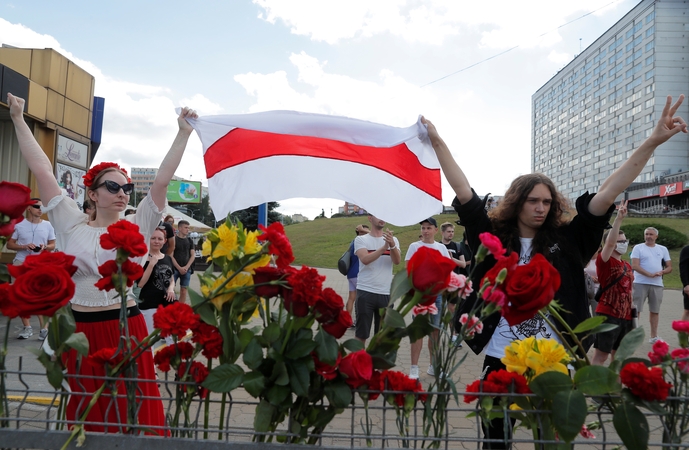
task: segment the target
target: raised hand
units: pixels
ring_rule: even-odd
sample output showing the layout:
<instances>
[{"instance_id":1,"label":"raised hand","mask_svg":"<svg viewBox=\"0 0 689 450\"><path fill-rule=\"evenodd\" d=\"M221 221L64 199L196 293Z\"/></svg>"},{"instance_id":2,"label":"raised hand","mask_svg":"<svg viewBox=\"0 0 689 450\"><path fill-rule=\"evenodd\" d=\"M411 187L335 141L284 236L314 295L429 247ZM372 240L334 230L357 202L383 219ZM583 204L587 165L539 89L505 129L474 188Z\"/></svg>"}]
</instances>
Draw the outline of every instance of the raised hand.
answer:
<instances>
[{"instance_id":1,"label":"raised hand","mask_svg":"<svg viewBox=\"0 0 689 450\"><path fill-rule=\"evenodd\" d=\"M196 111L188 107L184 107L181 112L178 118L178 124L181 131L184 131L190 134L193 130L192 126L185 120L189 118L196 119L198 118Z\"/></svg>"},{"instance_id":2,"label":"raised hand","mask_svg":"<svg viewBox=\"0 0 689 450\"><path fill-rule=\"evenodd\" d=\"M14 96L9 92L7 95L8 100L8 104L10 108L10 116L14 118L22 118L25 104L25 100L22 98Z\"/></svg>"},{"instance_id":3,"label":"raised hand","mask_svg":"<svg viewBox=\"0 0 689 450\"><path fill-rule=\"evenodd\" d=\"M679 116L675 116L675 114L684 100L684 95L680 95L677 101L673 106L672 101L672 96L668 96L661 117L656 126L649 140L653 140L654 144L659 145L667 141L673 136L681 131L682 132L687 133L687 123Z\"/></svg>"},{"instance_id":4,"label":"raised hand","mask_svg":"<svg viewBox=\"0 0 689 450\"><path fill-rule=\"evenodd\" d=\"M628 212L627 206L628 202L627 200L623 200L620 204L617 211L617 217L621 220L625 218L627 216Z\"/></svg>"}]
</instances>

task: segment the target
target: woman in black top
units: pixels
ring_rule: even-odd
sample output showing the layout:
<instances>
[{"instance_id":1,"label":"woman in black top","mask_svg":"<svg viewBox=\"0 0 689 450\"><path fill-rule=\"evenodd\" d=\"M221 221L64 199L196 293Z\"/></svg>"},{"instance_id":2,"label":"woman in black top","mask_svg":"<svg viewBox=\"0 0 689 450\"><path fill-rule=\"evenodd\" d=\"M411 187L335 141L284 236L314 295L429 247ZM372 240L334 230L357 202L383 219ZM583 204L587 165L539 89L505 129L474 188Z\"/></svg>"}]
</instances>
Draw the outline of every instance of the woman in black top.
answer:
<instances>
[{"instance_id":1,"label":"woman in black top","mask_svg":"<svg viewBox=\"0 0 689 450\"><path fill-rule=\"evenodd\" d=\"M161 250L166 240L165 232L164 228L160 227L155 230L151 236L149 246L149 254L146 262L144 266L144 273L138 284L141 289L139 296L140 301L139 308L144 316L148 329L149 333L154 330L153 321L153 316L160 305L165 306L170 303L176 301L172 279L173 275L173 264L170 256L163 254Z\"/></svg>"}]
</instances>

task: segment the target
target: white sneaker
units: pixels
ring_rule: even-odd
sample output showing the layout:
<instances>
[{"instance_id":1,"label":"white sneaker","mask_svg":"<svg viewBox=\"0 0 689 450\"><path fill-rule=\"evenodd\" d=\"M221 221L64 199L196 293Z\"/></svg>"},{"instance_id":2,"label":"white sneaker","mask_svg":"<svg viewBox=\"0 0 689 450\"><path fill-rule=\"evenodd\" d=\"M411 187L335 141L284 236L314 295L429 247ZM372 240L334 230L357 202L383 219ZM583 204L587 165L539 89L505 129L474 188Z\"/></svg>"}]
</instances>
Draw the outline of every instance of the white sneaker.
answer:
<instances>
[{"instance_id":1,"label":"white sneaker","mask_svg":"<svg viewBox=\"0 0 689 450\"><path fill-rule=\"evenodd\" d=\"M414 379L419 379L419 370L418 366L413 366L415 365L411 366L410 371L409 378Z\"/></svg>"},{"instance_id":2,"label":"white sneaker","mask_svg":"<svg viewBox=\"0 0 689 450\"><path fill-rule=\"evenodd\" d=\"M39 333L39 337L38 339L42 341L46 339L48 334L48 330L44 328L42 329L41 329Z\"/></svg>"},{"instance_id":3,"label":"white sneaker","mask_svg":"<svg viewBox=\"0 0 689 450\"><path fill-rule=\"evenodd\" d=\"M434 369L432 365L429 365L427 372L428 375L433 376L435 375Z\"/></svg>"},{"instance_id":4,"label":"white sneaker","mask_svg":"<svg viewBox=\"0 0 689 450\"><path fill-rule=\"evenodd\" d=\"M659 341L664 342L664 340L659 336L655 336L657 337L650 338L649 341L650 344L654 344Z\"/></svg>"},{"instance_id":5,"label":"white sneaker","mask_svg":"<svg viewBox=\"0 0 689 450\"><path fill-rule=\"evenodd\" d=\"M25 326L22 332L18 334L18 339L26 339L30 338L33 334L33 331L31 326Z\"/></svg>"}]
</instances>

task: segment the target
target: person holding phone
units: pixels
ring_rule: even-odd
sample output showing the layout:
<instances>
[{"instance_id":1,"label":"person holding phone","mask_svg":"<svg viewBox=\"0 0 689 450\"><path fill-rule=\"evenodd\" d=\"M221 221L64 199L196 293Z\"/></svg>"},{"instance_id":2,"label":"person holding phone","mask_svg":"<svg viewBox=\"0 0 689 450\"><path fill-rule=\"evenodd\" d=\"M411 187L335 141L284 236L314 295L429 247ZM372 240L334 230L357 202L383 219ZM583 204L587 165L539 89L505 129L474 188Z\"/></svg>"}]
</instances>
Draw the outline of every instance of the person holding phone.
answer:
<instances>
[{"instance_id":1,"label":"person holding phone","mask_svg":"<svg viewBox=\"0 0 689 450\"><path fill-rule=\"evenodd\" d=\"M13 233L6 245L8 249L16 251L15 257L13 261L13 265L21 265L27 256L45 251L53 251L55 247L56 238L54 229L50 222L42 219L41 202L39 198L31 198L37 202L28 207L25 214L26 219L16 225ZM18 335L18 339L28 339L33 335L33 331L29 318L22 318L23 328ZM43 317L39 316L40 329L39 336L39 340L43 340L47 337L48 329L47 331L48 324L43 322Z\"/></svg>"}]
</instances>

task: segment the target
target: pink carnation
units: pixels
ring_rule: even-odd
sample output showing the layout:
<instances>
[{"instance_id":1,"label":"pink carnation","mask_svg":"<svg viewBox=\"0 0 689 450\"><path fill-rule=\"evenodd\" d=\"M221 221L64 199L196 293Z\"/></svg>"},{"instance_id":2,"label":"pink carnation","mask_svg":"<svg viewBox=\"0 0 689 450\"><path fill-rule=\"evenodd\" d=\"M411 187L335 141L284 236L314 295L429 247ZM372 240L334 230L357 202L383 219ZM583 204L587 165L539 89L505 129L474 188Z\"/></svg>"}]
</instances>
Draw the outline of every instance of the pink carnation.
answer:
<instances>
[{"instance_id":1,"label":"pink carnation","mask_svg":"<svg viewBox=\"0 0 689 450\"><path fill-rule=\"evenodd\" d=\"M498 237L488 232L483 233L479 234L479 238L483 246L492 254L497 258L503 257L506 251Z\"/></svg>"},{"instance_id":2,"label":"pink carnation","mask_svg":"<svg viewBox=\"0 0 689 450\"><path fill-rule=\"evenodd\" d=\"M438 313L438 309L436 305L434 304L429 305L425 305L421 304L416 306L412 309L412 313L415 315L436 314Z\"/></svg>"},{"instance_id":3,"label":"pink carnation","mask_svg":"<svg viewBox=\"0 0 689 450\"><path fill-rule=\"evenodd\" d=\"M672 329L676 331L682 333L689 333L689 321L673 321L672 324Z\"/></svg>"},{"instance_id":4,"label":"pink carnation","mask_svg":"<svg viewBox=\"0 0 689 450\"><path fill-rule=\"evenodd\" d=\"M466 329L469 330L468 336L473 337L475 333L477 334L481 334L483 329L483 323L478 321L480 319L473 315L469 320L468 314L466 313L461 315L459 320L462 325L466 325Z\"/></svg>"},{"instance_id":5,"label":"pink carnation","mask_svg":"<svg viewBox=\"0 0 689 450\"><path fill-rule=\"evenodd\" d=\"M467 278L465 275L459 274L452 272L450 276L450 281L447 288L447 292L454 292L465 287Z\"/></svg>"},{"instance_id":6,"label":"pink carnation","mask_svg":"<svg viewBox=\"0 0 689 450\"><path fill-rule=\"evenodd\" d=\"M484 296L484 301L490 303L494 303L498 306L502 308L507 304L507 296L505 292L497 286L493 286L488 288L485 292L483 298Z\"/></svg>"}]
</instances>

